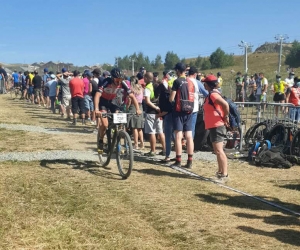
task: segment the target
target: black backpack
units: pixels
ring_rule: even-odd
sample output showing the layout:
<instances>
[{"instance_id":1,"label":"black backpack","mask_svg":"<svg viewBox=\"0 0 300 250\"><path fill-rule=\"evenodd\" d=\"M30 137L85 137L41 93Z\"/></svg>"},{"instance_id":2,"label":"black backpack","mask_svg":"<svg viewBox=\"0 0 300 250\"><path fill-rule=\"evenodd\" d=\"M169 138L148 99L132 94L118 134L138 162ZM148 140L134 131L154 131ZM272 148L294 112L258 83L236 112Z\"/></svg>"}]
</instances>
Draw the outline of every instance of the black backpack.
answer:
<instances>
[{"instance_id":1,"label":"black backpack","mask_svg":"<svg viewBox=\"0 0 300 250\"><path fill-rule=\"evenodd\" d=\"M276 148L274 147L270 149L269 149L266 147L262 147L258 152L256 156L254 161L257 166L261 166L277 168L289 168L293 165L287 160L287 158L284 154L280 152L280 148Z\"/></svg>"}]
</instances>

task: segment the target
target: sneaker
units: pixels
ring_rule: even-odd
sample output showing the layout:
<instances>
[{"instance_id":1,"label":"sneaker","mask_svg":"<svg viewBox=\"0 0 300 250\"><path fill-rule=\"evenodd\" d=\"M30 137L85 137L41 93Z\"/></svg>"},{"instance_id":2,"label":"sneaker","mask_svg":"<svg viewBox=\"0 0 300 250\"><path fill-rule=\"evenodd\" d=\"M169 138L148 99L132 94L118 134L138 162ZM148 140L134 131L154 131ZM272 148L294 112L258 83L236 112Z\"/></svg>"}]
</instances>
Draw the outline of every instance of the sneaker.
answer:
<instances>
[{"instance_id":1,"label":"sneaker","mask_svg":"<svg viewBox=\"0 0 300 250\"><path fill-rule=\"evenodd\" d=\"M216 177L215 182L219 183L224 184L229 181L229 177L227 173L226 177L225 175L220 175L217 179Z\"/></svg>"},{"instance_id":2,"label":"sneaker","mask_svg":"<svg viewBox=\"0 0 300 250\"><path fill-rule=\"evenodd\" d=\"M171 168L176 167L181 167L181 162L177 162L177 161L171 165L170 166Z\"/></svg>"},{"instance_id":3,"label":"sneaker","mask_svg":"<svg viewBox=\"0 0 300 250\"><path fill-rule=\"evenodd\" d=\"M165 151L161 151L157 154L159 155L166 156L166 152Z\"/></svg>"},{"instance_id":4,"label":"sneaker","mask_svg":"<svg viewBox=\"0 0 300 250\"><path fill-rule=\"evenodd\" d=\"M222 173L218 171L216 172L214 177L219 178L222 176Z\"/></svg>"},{"instance_id":5,"label":"sneaker","mask_svg":"<svg viewBox=\"0 0 300 250\"><path fill-rule=\"evenodd\" d=\"M149 153L144 154L144 156L148 156L152 157L156 156L155 152L150 151Z\"/></svg>"},{"instance_id":6,"label":"sneaker","mask_svg":"<svg viewBox=\"0 0 300 250\"><path fill-rule=\"evenodd\" d=\"M192 167L192 162L187 162L187 164L181 167L188 169L191 169Z\"/></svg>"}]
</instances>

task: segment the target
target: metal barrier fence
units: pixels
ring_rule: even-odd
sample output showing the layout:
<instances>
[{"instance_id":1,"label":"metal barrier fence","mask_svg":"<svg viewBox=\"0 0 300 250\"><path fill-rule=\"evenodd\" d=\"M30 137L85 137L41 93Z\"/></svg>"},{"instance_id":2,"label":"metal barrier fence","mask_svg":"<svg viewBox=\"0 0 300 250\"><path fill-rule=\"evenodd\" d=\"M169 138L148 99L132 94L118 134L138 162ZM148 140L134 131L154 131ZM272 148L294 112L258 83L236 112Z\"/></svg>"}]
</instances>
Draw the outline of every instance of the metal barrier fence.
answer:
<instances>
[{"instance_id":1,"label":"metal barrier fence","mask_svg":"<svg viewBox=\"0 0 300 250\"><path fill-rule=\"evenodd\" d=\"M265 123L269 128L273 127L277 124L280 124L288 128L293 128L293 130L297 130L299 128L298 124L300 124L300 107L297 107L291 104L281 103L274 103L252 102L235 102L237 105L240 112L242 124L240 130L240 151L246 143L244 140L245 133L252 127L257 124L261 123Z\"/></svg>"}]
</instances>

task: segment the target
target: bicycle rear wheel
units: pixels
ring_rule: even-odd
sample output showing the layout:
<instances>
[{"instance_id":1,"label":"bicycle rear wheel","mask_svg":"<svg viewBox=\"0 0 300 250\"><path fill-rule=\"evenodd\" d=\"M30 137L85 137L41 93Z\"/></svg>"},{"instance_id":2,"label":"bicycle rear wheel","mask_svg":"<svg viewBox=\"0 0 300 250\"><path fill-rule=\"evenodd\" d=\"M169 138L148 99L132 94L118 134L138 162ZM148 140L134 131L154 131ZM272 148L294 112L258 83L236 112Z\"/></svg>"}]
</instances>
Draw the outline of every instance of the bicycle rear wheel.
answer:
<instances>
[{"instance_id":1,"label":"bicycle rear wheel","mask_svg":"<svg viewBox=\"0 0 300 250\"><path fill-rule=\"evenodd\" d=\"M103 139L103 150L99 150L99 132L97 135L97 149L99 160L100 165L103 167L107 166L109 164L111 157L111 146L112 142L111 129L108 129Z\"/></svg>"},{"instance_id":2,"label":"bicycle rear wheel","mask_svg":"<svg viewBox=\"0 0 300 250\"><path fill-rule=\"evenodd\" d=\"M249 146L255 144L256 141L260 141L265 140L269 130L268 124L264 123L266 122L262 122L260 123L259 123L250 128L249 129L246 134L244 139L246 144L247 145Z\"/></svg>"},{"instance_id":3,"label":"bicycle rear wheel","mask_svg":"<svg viewBox=\"0 0 300 250\"><path fill-rule=\"evenodd\" d=\"M130 175L132 170L133 162L133 149L131 139L128 133L122 130L121 129L118 133L116 147L116 157L118 169L122 179L127 179Z\"/></svg>"}]
</instances>

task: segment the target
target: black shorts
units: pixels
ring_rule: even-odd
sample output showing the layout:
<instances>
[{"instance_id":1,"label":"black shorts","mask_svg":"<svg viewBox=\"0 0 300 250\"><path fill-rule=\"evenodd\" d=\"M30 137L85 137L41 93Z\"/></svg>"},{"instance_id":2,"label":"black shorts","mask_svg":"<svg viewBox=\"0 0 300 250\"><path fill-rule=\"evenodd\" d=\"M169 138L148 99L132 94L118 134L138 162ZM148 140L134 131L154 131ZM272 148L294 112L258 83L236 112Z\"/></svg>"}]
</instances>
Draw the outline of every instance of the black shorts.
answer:
<instances>
[{"instance_id":1,"label":"black shorts","mask_svg":"<svg viewBox=\"0 0 300 250\"><path fill-rule=\"evenodd\" d=\"M113 102L102 98L101 97L99 104L99 111L103 112L107 112L109 109L111 113L115 113L120 110L120 107L112 103Z\"/></svg>"},{"instance_id":2,"label":"black shorts","mask_svg":"<svg viewBox=\"0 0 300 250\"><path fill-rule=\"evenodd\" d=\"M285 95L282 93L275 93L274 98L273 96L273 101L278 102L286 100L285 99Z\"/></svg>"},{"instance_id":3,"label":"black shorts","mask_svg":"<svg viewBox=\"0 0 300 250\"><path fill-rule=\"evenodd\" d=\"M78 109L80 112L80 114L84 114L84 98L80 97L76 96L78 97L75 97L71 98L72 109L72 113L74 114L78 113Z\"/></svg>"},{"instance_id":4,"label":"black shorts","mask_svg":"<svg viewBox=\"0 0 300 250\"><path fill-rule=\"evenodd\" d=\"M210 139L211 143L214 143L223 142L226 137L226 127L224 126L220 126L218 127L217 127L209 129L210 133L209 136L210 134Z\"/></svg>"},{"instance_id":5,"label":"black shorts","mask_svg":"<svg viewBox=\"0 0 300 250\"><path fill-rule=\"evenodd\" d=\"M174 130L186 132L187 131L192 131L192 113L188 114L185 113L173 112L173 117L172 115L173 123L173 128Z\"/></svg>"}]
</instances>

